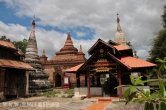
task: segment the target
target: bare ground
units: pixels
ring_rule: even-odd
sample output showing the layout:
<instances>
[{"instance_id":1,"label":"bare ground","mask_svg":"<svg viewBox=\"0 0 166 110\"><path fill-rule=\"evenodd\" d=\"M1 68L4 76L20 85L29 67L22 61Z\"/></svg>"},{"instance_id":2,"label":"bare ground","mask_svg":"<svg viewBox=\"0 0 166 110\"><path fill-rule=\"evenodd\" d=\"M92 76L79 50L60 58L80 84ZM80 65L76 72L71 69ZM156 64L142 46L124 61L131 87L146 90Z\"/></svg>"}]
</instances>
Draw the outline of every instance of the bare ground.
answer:
<instances>
[{"instance_id":1,"label":"bare ground","mask_svg":"<svg viewBox=\"0 0 166 110\"><path fill-rule=\"evenodd\" d=\"M5 102L1 102L0 105L0 110L83 110L88 106L92 104L94 102L82 100L78 99L66 98L53 97L55 98L39 97L32 97L30 98L23 98L10 101Z\"/></svg>"}]
</instances>

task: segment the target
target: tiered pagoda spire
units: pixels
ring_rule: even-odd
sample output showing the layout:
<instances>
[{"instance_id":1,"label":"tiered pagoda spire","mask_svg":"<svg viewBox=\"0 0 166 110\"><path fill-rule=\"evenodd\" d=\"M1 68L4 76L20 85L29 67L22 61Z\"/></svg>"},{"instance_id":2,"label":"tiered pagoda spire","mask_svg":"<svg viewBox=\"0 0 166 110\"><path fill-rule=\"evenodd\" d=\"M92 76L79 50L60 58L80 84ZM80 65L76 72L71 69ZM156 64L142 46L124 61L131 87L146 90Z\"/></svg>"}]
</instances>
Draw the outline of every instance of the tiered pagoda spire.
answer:
<instances>
[{"instance_id":1,"label":"tiered pagoda spire","mask_svg":"<svg viewBox=\"0 0 166 110\"><path fill-rule=\"evenodd\" d=\"M66 54L70 54L77 53L78 52L77 48L74 47L70 34L70 32L68 32L66 41L65 42L64 47L60 49L60 51L55 54L59 55Z\"/></svg>"},{"instance_id":2,"label":"tiered pagoda spire","mask_svg":"<svg viewBox=\"0 0 166 110\"><path fill-rule=\"evenodd\" d=\"M81 55L85 55L83 52L82 47L80 44L80 48L78 53Z\"/></svg>"},{"instance_id":3,"label":"tiered pagoda spire","mask_svg":"<svg viewBox=\"0 0 166 110\"><path fill-rule=\"evenodd\" d=\"M41 54L40 60L42 64L45 64L46 62L48 57L46 56L45 49L43 49L42 56Z\"/></svg>"},{"instance_id":4,"label":"tiered pagoda spire","mask_svg":"<svg viewBox=\"0 0 166 110\"><path fill-rule=\"evenodd\" d=\"M117 32L122 32L121 26L120 25L120 20L118 15L120 14L117 14Z\"/></svg>"},{"instance_id":5,"label":"tiered pagoda spire","mask_svg":"<svg viewBox=\"0 0 166 110\"><path fill-rule=\"evenodd\" d=\"M28 60L36 60L36 58L38 57L38 53L37 49L38 51L37 46L35 33L35 29L36 23L35 25L35 21L33 18L32 25L32 30L29 38L28 43L26 50L25 58L26 62Z\"/></svg>"},{"instance_id":6,"label":"tiered pagoda spire","mask_svg":"<svg viewBox=\"0 0 166 110\"><path fill-rule=\"evenodd\" d=\"M80 48L79 52L82 53L83 51L82 50L82 46L80 44Z\"/></svg>"},{"instance_id":7,"label":"tiered pagoda spire","mask_svg":"<svg viewBox=\"0 0 166 110\"><path fill-rule=\"evenodd\" d=\"M35 28L36 24L35 23L35 19L33 19L32 24L32 29L28 42L25 55L25 62L30 64L35 70L36 71L27 71L27 72L29 75L29 93L32 94L36 94L36 93L49 90L51 85L50 86L50 82L48 80L48 76L47 74L43 72L43 69L41 64L40 59L38 55L38 51L36 39L35 32Z\"/></svg>"},{"instance_id":8,"label":"tiered pagoda spire","mask_svg":"<svg viewBox=\"0 0 166 110\"><path fill-rule=\"evenodd\" d=\"M42 53L42 57L47 57L45 51L45 49L43 49Z\"/></svg>"},{"instance_id":9,"label":"tiered pagoda spire","mask_svg":"<svg viewBox=\"0 0 166 110\"><path fill-rule=\"evenodd\" d=\"M127 44L126 41L124 34L122 31L122 29L120 25L120 21L119 14L117 14L117 28L115 36L115 42L122 45L126 45Z\"/></svg>"},{"instance_id":10,"label":"tiered pagoda spire","mask_svg":"<svg viewBox=\"0 0 166 110\"><path fill-rule=\"evenodd\" d=\"M73 43L71 39L70 32L68 32L66 41L65 42L64 48L65 47L69 47L69 46L73 47Z\"/></svg>"}]
</instances>

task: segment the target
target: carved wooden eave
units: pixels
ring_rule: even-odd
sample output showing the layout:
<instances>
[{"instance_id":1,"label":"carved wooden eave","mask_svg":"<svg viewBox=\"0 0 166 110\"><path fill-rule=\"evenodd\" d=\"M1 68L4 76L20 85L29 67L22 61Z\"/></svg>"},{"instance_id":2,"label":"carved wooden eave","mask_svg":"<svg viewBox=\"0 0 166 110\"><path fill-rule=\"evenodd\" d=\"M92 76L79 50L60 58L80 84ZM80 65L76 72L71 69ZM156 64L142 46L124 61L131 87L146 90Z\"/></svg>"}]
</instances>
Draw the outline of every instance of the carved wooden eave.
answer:
<instances>
[{"instance_id":1,"label":"carved wooden eave","mask_svg":"<svg viewBox=\"0 0 166 110\"><path fill-rule=\"evenodd\" d=\"M114 47L106 42L100 39L96 40L98 41L88 50L88 52L91 56L94 52L98 47L98 46L102 44L106 46L107 48L108 46L108 50L109 49L115 52L115 53L118 52L115 47Z\"/></svg>"}]
</instances>

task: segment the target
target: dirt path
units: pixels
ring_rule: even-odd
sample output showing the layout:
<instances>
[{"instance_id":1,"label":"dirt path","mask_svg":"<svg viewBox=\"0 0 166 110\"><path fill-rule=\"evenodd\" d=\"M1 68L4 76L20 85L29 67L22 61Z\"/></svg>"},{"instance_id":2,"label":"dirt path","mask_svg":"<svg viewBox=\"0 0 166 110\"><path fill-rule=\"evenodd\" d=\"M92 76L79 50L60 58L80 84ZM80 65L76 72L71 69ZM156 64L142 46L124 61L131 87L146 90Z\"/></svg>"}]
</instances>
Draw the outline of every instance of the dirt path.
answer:
<instances>
[{"instance_id":1,"label":"dirt path","mask_svg":"<svg viewBox=\"0 0 166 110\"><path fill-rule=\"evenodd\" d=\"M68 98L62 98L54 97L56 98L39 97L32 97L30 98L23 98L10 101L5 102L1 102L0 105L0 110L83 110L88 106L92 104L92 102L83 100Z\"/></svg>"}]
</instances>

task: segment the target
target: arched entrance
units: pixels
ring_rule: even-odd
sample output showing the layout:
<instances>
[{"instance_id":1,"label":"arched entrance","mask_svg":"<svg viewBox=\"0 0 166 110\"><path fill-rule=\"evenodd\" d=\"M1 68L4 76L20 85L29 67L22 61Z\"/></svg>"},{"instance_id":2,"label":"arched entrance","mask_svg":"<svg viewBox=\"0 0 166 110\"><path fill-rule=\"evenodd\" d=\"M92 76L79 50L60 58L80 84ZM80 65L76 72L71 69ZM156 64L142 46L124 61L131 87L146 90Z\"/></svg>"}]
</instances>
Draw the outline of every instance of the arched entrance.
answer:
<instances>
[{"instance_id":1,"label":"arched entrance","mask_svg":"<svg viewBox=\"0 0 166 110\"><path fill-rule=\"evenodd\" d=\"M58 72L55 76L55 87L61 87L62 85L62 78L60 74Z\"/></svg>"}]
</instances>

